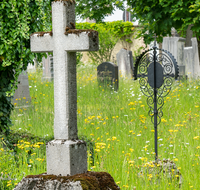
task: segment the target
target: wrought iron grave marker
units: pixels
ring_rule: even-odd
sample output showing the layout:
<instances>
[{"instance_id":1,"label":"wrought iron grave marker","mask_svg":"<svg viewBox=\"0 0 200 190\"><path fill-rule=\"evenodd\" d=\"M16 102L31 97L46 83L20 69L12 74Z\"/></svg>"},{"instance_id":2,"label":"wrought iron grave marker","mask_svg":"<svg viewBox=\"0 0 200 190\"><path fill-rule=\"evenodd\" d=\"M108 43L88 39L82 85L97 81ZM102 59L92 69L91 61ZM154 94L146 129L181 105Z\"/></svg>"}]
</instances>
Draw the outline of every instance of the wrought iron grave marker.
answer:
<instances>
[{"instance_id":1,"label":"wrought iron grave marker","mask_svg":"<svg viewBox=\"0 0 200 190\"><path fill-rule=\"evenodd\" d=\"M147 103L150 109L149 111L149 115L151 118L152 123L154 123L155 139L155 160L157 161L158 157L157 142L157 127L160 122L163 115L162 108L164 104L164 98L169 94L173 82L173 78L177 79L179 72L178 66L176 61L172 54L165 50L156 48L156 40L155 38L154 47L146 51L141 54L137 59L134 68L134 79L140 78L139 82L141 90L146 97L147 95Z\"/></svg>"}]
</instances>

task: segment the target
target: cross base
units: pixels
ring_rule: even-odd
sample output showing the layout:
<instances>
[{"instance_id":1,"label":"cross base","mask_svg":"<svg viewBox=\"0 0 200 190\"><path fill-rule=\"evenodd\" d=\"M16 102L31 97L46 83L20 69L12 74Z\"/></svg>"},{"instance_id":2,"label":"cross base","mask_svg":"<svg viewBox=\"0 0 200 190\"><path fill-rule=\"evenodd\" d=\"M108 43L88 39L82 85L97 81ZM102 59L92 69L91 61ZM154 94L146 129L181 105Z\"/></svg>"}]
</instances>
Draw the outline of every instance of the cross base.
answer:
<instances>
[{"instance_id":1,"label":"cross base","mask_svg":"<svg viewBox=\"0 0 200 190\"><path fill-rule=\"evenodd\" d=\"M79 173L83 173L87 172L87 147L85 142L80 140L73 140L75 141L69 140L55 140L48 142L46 147L47 159L47 174L60 175L65 176L70 175L74 175Z\"/></svg>"}]
</instances>

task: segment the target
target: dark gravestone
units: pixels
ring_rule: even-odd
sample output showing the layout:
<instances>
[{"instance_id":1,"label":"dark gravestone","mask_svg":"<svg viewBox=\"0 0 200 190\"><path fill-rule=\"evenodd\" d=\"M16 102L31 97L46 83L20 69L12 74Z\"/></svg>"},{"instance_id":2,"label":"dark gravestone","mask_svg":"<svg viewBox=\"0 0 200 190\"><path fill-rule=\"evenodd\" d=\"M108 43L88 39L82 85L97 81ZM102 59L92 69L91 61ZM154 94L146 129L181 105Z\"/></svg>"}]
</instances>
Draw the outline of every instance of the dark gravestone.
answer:
<instances>
[{"instance_id":1,"label":"dark gravestone","mask_svg":"<svg viewBox=\"0 0 200 190\"><path fill-rule=\"evenodd\" d=\"M27 71L24 71L19 75L18 80L18 86L16 90L14 95L13 100L14 105L16 105L16 107L29 107L31 103L31 100L29 88L29 84Z\"/></svg>"},{"instance_id":2,"label":"dark gravestone","mask_svg":"<svg viewBox=\"0 0 200 190\"><path fill-rule=\"evenodd\" d=\"M97 68L97 77L99 85L101 85L105 87L109 87L114 88L114 91L117 91L118 89L118 66L110 62L104 62L100 64Z\"/></svg>"}]
</instances>

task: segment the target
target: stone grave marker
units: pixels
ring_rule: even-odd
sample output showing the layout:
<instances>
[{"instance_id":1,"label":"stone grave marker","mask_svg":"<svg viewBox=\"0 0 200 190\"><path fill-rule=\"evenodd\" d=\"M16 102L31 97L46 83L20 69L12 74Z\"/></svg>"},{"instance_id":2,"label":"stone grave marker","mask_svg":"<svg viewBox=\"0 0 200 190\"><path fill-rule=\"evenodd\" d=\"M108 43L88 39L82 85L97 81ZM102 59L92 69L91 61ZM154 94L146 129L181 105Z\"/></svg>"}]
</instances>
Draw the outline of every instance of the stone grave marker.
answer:
<instances>
[{"instance_id":1,"label":"stone grave marker","mask_svg":"<svg viewBox=\"0 0 200 190\"><path fill-rule=\"evenodd\" d=\"M75 5L74 1L54 1L52 4L52 11L53 33L49 32L35 33L31 36L31 52L53 52L54 62L54 140L47 144L47 174L62 175L64 176L69 175L74 175L78 173L83 173L87 171L87 158L86 143L82 141L78 140L77 131L77 102L76 67L76 51L93 51L98 50L98 32L91 30L75 30Z\"/></svg>"},{"instance_id":2,"label":"stone grave marker","mask_svg":"<svg viewBox=\"0 0 200 190\"><path fill-rule=\"evenodd\" d=\"M164 37L163 39L162 48L165 50L169 51L175 58L176 59L179 66L180 73L179 74L180 77L184 76L186 74L185 70L184 59L184 50L185 42L185 38L177 37L176 35L173 37Z\"/></svg>"},{"instance_id":3,"label":"stone grave marker","mask_svg":"<svg viewBox=\"0 0 200 190\"><path fill-rule=\"evenodd\" d=\"M53 70L53 56L51 55L47 55L47 58L43 57L42 59L43 71L43 75L42 80L52 81L54 77Z\"/></svg>"},{"instance_id":4,"label":"stone grave marker","mask_svg":"<svg viewBox=\"0 0 200 190\"><path fill-rule=\"evenodd\" d=\"M16 108L21 107L29 107L29 106L31 102L31 98L30 96L29 85L27 71L21 71L23 72L19 75L18 79L18 83L19 82L17 86L18 86L15 92L13 99L13 103L16 104Z\"/></svg>"},{"instance_id":5,"label":"stone grave marker","mask_svg":"<svg viewBox=\"0 0 200 190\"><path fill-rule=\"evenodd\" d=\"M191 41L192 46L188 47L185 47L184 50L184 64L186 69L186 73L188 77L188 78L192 78L197 79L199 76L200 78L200 69L199 60L198 45L197 40L196 38L192 38Z\"/></svg>"},{"instance_id":6,"label":"stone grave marker","mask_svg":"<svg viewBox=\"0 0 200 190\"><path fill-rule=\"evenodd\" d=\"M98 64L97 70L97 74L98 84L103 86L105 87L109 87L114 88L114 91L117 91L118 89L118 66L110 62L104 62L99 65Z\"/></svg>"},{"instance_id":7,"label":"stone grave marker","mask_svg":"<svg viewBox=\"0 0 200 190\"><path fill-rule=\"evenodd\" d=\"M122 73L122 76L127 77L125 76L132 77L133 75L133 60L132 51L127 50L123 48L117 53L117 56L116 54L118 68L120 72L121 75Z\"/></svg>"},{"instance_id":8,"label":"stone grave marker","mask_svg":"<svg viewBox=\"0 0 200 190\"><path fill-rule=\"evenodd\" d=\"M113 179L109 181L111 179L106 172L97 172L96 178L92 178L95 172L87 172L87 152L86 143L83 141L78 139L77 128L77 95L76 72L76 51L94 51L98 50L98 32L93 30L75 30L75 0L57 0L52 2L52 18L53 32L42 32L31 34L31 52L53 52L54 62L54 140L47 143L46 148L47 170L47 174L27 176L16 186L14 190L28 189L31 190L41 189L48 190L82 190L86 188L102 189L101 181L105 181L105 178L109 180L103 184L105 189L119 189L119 187L115 184ZM84 187L82 187L82 182L84 183ZM92 182L92 188L90 185Z\"/></svg>"}]
</instances>

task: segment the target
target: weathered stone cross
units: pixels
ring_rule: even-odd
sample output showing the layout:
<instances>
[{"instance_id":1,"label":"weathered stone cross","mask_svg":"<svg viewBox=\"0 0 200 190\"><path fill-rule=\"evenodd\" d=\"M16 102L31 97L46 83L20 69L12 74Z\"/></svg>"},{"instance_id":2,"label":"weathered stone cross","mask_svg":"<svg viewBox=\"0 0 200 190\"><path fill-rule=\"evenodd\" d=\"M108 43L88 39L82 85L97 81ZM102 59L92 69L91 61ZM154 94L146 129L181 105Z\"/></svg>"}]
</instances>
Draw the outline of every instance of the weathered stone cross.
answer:
<instances>
[{"instance_id":1,"label":"weathered stone cross","mask_svg":"<svg viewBox=\"0 0 200 190\"><path fill-rule=\"evenodd\" d=\"M38 32L31 35L31 52L53 52L54 64L54 140L47 144L47 174L62 175L64 176L87 172L87 157L86 142L78 140L77 131L77 97L76 74L76 51L94 51L98 50L98 32L91 30L75 30L75 0L57 0L52 3L52 16L53 32Z\"/></svg>"}]
</instances>

